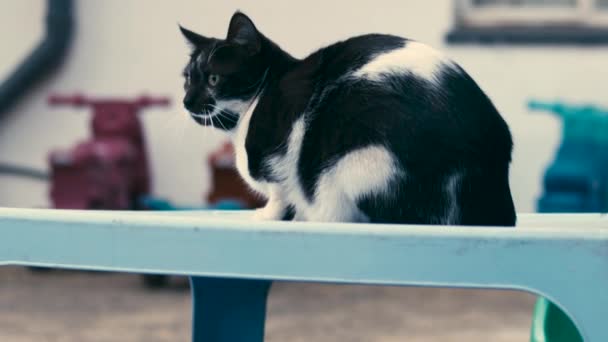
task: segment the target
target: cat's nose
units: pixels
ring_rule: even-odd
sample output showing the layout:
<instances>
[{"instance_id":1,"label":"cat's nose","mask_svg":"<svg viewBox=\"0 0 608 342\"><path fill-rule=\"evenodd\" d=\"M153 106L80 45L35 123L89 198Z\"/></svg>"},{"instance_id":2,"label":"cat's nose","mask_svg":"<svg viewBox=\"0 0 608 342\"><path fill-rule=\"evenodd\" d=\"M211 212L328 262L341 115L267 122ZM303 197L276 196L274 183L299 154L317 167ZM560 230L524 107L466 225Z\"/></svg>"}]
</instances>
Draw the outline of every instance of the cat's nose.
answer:
<instances>
[{"instance_id":1,"label":"cat's nose","mask_svg":"<svg viewBox=\"0 0 608 342\"><path fill-rule=\"evenodd\" d=\"M196 100L195 96L187 95L186 95L183 100L183 103L186 108L190 108L193 107L196 101Z\"/></svg>"}]
</instances>

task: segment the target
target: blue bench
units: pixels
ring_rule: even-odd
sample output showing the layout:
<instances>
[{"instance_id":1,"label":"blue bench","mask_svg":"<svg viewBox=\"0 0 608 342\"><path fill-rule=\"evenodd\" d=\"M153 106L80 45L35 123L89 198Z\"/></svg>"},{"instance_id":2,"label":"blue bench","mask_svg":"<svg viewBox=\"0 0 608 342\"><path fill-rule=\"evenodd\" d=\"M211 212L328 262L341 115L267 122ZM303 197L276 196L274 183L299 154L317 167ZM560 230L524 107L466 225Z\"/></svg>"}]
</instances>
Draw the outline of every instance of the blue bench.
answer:
<instances>
[{"instance_id":1,"label":"blue bench","mask_svg":"<svg viewBox=\"0 0 608 342\"><path fill-rule=\"evenodd\" d=\"M249 212L196 212L94 212L33 209L0 209L0 265L44 266L73 269L183 275L191 276L194 302L193 341L218 342L263 341L266 299L272 280L388 285L513 289L532 292L543 296L557 305L571 317L587 342L608 342L608 330L605 321L608 316L608 217L590 214L539 214L521 215L517 229L428 226L262 222L251 221Z\"/></svg>"}]
</instances>

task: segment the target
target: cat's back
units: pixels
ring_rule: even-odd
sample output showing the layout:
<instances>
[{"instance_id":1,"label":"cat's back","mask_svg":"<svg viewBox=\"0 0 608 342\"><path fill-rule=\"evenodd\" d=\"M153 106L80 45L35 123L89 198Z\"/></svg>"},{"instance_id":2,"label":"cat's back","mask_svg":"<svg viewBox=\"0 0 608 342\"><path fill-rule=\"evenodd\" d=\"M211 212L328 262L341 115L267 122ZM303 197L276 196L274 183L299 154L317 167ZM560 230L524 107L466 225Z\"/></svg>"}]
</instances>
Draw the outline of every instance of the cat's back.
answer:
<instances>
[{"instance_id":1,"label":"cat's back","mask_svg":"<svg viewBox=\"0 0 608 342\"><path fill-rule=\"evenodd\" d=\"M432 80L437 72L445 68L456 68L455 64L437 50L425 44L398 36L383 34L367 34L350 38L330 45L315 52L305 59L303 65L310 67L314 66L319 76L328 81L342 79L346 76L351 76L377 81L380 76L392 73L400 73L407 72L422 78Z\"/></svg>"},{"instance_id":2,"label":"cat's back","mask_svg":"<svg viewBox=\"0 0 608 342\"><path fill-rule=\"evenodd\" d=\"M352 118L365 122L364 126L377 133L379 139L401 141L407 136L419 143L437 144L439 141L446 151L459 151L451 154L454 158L468 156L476 159L478 154L503 162L509 162L512 145L510 133L506 124L490 100L471 77L455 62L438 50L421 42L397 36L381 34L368 34L351 38L322 48L304 60L303 66L309 70L306 79L310 81L310 101L307 108L312 110L311 128L331 126L331 122L352 122ZM364 141L373 140L366 134Z\"/></svg>"}]
</instances>

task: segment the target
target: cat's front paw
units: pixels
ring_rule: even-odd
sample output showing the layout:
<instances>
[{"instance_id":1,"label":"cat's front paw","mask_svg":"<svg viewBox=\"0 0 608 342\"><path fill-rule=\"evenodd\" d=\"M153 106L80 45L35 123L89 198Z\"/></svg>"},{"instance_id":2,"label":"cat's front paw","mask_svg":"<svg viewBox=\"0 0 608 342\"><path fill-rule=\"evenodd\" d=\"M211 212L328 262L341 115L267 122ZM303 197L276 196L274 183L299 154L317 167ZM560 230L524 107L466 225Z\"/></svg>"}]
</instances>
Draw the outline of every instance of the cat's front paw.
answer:
<instances>
[{"instance_id":1,"label":"cat's front paw","mask_svg":"<svg viewBox=\"0 0 608 342\"><path fill-rule=\"evenodd\" d=\"M275 205L267 205L267 206L255 210L253 215L253 219L258 221L281 220L283 217L283 208Z\"/></svg>"}]
</instances>

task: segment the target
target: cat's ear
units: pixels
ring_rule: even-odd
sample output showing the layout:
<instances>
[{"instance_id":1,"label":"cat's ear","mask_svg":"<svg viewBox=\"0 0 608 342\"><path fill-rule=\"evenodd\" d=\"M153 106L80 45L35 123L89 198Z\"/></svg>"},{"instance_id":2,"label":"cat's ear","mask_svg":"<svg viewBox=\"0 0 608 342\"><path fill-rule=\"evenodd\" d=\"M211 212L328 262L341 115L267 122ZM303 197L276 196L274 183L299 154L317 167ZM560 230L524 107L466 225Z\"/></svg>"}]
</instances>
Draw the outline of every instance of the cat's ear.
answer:
<instances>
[{"instance_id":1,"label":"cat's ear","mask_svg":"<svg viewBox=\"0 0 608 342\"><path fill-rule=\"evenodd\" d=\"M232 17L230 23L226 40L230 43L236 44L245 47L250 54L256 54L261 48L261 36L251 19L243 13L237 11Z\"/></svg>"},{"instance_id":2,"label":"cat's ear","mask_svg":"<svg viewBox=\"0 0 608 342\"><path fill-rule=\"evenodd\" d=\"M186 39L189 44L194 48L202 46L207 44L211 42L211 39L200 35L183 27L179 24L179 28L181 32Z\"/></svg>"}]
</instances>

